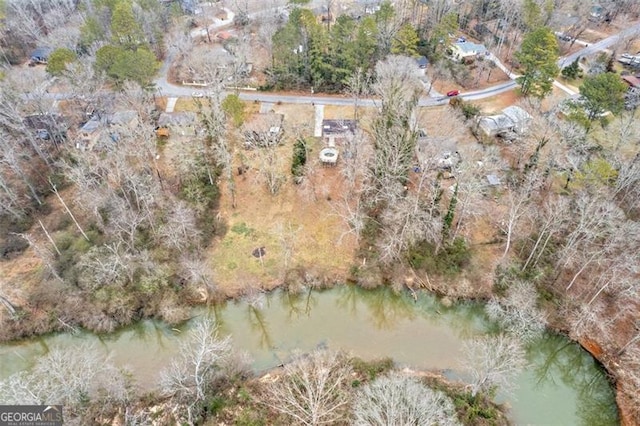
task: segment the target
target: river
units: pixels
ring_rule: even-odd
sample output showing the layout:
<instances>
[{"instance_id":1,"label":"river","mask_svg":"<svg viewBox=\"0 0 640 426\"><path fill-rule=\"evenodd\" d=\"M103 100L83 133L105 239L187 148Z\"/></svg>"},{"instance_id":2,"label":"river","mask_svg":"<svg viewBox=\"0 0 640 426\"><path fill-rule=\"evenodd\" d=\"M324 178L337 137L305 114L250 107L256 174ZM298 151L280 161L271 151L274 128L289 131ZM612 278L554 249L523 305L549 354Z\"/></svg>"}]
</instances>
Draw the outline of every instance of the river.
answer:
<instances>
[{"instance_id":1,"label":"river","mask_svg":"<svg viewBox=\"0 0 640 426\"><path fill-rule=\"evenodd\" d=\"M252 305L242 301L232 301L206 309L195 309L194 315L213 315L218 322L221 334L231 334L236 348L249 354L257 371L264 370L286 361L294 350L309 350L319 346L345 350L354 355L367 359L391 357L400 365L420 369L438 369L451 378L464 377L464 355L462 351L464 339L494 331L496 326L488 321L479 303L460 303L445 307L433 295L420 293L417 300L404 293L396 294L387 289L365 290L355 286L340 286L330 290L307 292L295 295L278 290L263 297L262 303ZM603 372L591 356L578 345L561 336L548 333L528 349L529 367L517 378L518 388L512 395L499 395L498 399L511 407L510 415L515 424L558 425L618 425L618 415L613 392ZM140 386L148 390L155 386L159 372L176 352L191 323L174 328L158 321L147 320L109 335L97 335L87 332L54 334L34 339L0 345L0 379L28 367L51 347L77 345L87 342L100 346L117 365L129 367Z\"/></svg>"}]
</instances>

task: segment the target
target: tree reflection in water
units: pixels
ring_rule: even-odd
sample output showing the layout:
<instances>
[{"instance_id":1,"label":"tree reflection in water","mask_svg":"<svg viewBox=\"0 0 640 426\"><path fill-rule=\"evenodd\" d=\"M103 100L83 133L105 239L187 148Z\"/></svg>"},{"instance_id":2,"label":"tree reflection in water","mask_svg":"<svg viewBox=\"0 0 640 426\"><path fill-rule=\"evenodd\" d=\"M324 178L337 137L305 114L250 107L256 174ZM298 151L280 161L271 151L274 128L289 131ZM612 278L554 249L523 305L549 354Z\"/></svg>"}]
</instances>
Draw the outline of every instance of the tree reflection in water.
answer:
<instances>
[{"instance_id":1,"label":"tree reflection in water","mask_svg":"<svg viewBox=\"0 0 640 426\"><path fill-rule=\"evenodd\" d=\"M269 328L269 325L265 317L263 310L264 308L268 308L271 303L271 297L266 295L261 291L256 291L248 294L245 298L247 317L251 330L257 334L260 340L258 347L265 349L273 349L274 345Z\"/></svg>"},{"instance_id":2,"label":"tree reflection in water","mask_svg":"<svg viewBox=\"0 0 640 426\"><path fill-rule=\"evenodd\" d=\"M612 388L606 384L607 378L603 369L596 365L596 361L576 343L569 341L564 337L559 335L548 335L530 344L528 351L528 356L538 387L552 385L559 386L561 381L564 385L577 390L576 414L583 425L615 425L619 424L618 412Z\"/></svg>"},{"instance_id":3,"label":"tree reflection in water","mask_svg":"<svg viewBox=\"0 0 640 426\"><path fill-rule=\"evenodd\" d=\"M364 305L369 313L371 321L377 329L392 329L400 320L412 320L418 315L414 305L414 301L407 293L394 291L388 287L384 287L373 290L365 290L354 285L344 285L339 288L337 304L341 309L345 309L353 316L357 315L358 306Z\"/></svg>"},{"instance_id":4,"label":"tree reflection in water","mask_svg":"<svg viewBox=\"0 0 640 426\"><path fill-rule=\"evenodd\" d=\"M312 309L317 306L317 297L318 291L313 289L312 287L308 287L299 292L281 291L279 292L281 303L287 310L289 319L298 319L302 317L309 317Z\"/></svg>"}]
</instances>

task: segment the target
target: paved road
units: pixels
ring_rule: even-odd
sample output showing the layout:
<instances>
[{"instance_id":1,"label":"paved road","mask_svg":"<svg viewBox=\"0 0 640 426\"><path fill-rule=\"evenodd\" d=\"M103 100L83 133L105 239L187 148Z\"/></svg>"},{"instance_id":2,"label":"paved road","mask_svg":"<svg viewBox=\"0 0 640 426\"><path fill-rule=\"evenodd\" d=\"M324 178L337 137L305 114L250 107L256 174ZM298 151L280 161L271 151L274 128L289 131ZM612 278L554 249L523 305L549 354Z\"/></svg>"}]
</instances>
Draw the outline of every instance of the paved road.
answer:
<instances>
[{"instance_id":1,"label":"paved road","mask_svg":"<svg viewBox=\"0 0 640 426\"><path fill-rule=\"evenodd\" d=\"M561 68L570 64L578 58L594 54L607 48L617 43L622 39L628 36L640 34L640 22L618 33L608 37L598 42L586 46L582 49L574 53L558 59L558 66Z\"/></svg>"},{"instance_id":2,"label":"paved road","mask_svg":"<svg viewBox=\"0 0 640 426\"><path fill-rule=\"evenodd\" d=\"M276 103L307 104L349 106L354 105L356 99L340 96L314 95L291 95L280 93L268 93L253 91L243 91L239 93L241 100ZM640 23L639 23L618 33L586 47L577 52L558 59L558 65L562 67L562 64L570 63L577 58L596 53L600 50L605 49L616 43L624 37L640 32ZM171 84L165 79L174 54L170 51L160 70L160 76L154 82L158 91L161 96L190 97L195 92L203 91L202 89ZM514 80L516 74L508 73L512 80L490 87L480 90L462 93L458 96L465 100L478 100L488 98L514 89L517 85ZM425 96L420 99L419 106L426 107L448 104L449 97L443 96L429 97ZM358 100L360 106L376 106L379 100L369 98ZM50 94L49 96L56 99L66 99L72 95L66 94ZM232 24L232 21L220 22L216 25L221 28ZM25 94L26 99L34 95ZM263 11L255 13L268 13Z\"/></svg>"},{"instance_id":3,"label":"paved road","mask_svg":"<svg viewBox=\"0 0 640 426\"><path fill-rule=\"evenodd\" d=\"M265 93L253 91L241 91L240 98L247 101L254 101L278 103L331 105L344 106L354 105L355 99L338 96L306 95L292 95L273 93ZM626 36L640 32L640 23L593 44L586 46L582 49L570 55L557 59L560 67L573 61L577 58L596 53L613 45ZM166 72L169 64L168 60L163 66L160 77L155 82L161 95L182 97L191 96L194 91L200 91L196 88L187 87L170 84L166 79ZM488 98L514 89L518 85L513 80L480 90L462 93L458 96L465 100L478 100ZM447 97L441 96L437 97L422 97L419 102L419 106L425 107L443 105L449 101ZM375 106L378 101L374 99L359 99L359 106ZM509 72L510 78L515 79L516 75ZM573 91L560 87L571 95Z\"/></svg>"}]
</instances>

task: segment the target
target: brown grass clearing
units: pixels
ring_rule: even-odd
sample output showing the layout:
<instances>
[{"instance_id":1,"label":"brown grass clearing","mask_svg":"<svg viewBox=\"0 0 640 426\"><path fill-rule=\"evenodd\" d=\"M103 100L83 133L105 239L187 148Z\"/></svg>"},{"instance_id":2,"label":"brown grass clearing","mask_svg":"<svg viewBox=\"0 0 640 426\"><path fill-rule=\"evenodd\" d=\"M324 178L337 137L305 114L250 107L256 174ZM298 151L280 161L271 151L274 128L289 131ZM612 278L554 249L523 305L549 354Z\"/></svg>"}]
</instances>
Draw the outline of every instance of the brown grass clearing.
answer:
<instances>
[{"instance_id":1,"label":"brown grass clearing","mask_svg":"<svg viewBox=\"0 0 640 426\"><path fill-rule=\"evenodd\" d=\"M186 112L184 111L196 112L198 111L198 107L196 103L193 98L185 97L179 97L176 103L174 108L174 112ZM206 99L202 99L201 101L204 107L208 106L208 102ZM195 92L200 90L194 89Z\"/></svg>"},{"instance_id":2,"label":"brown grass clearing","mask_svg":"<svg viewBox=\"0 0 640 426\"><path fill-rule=\"evenodd\" d=\"M158 96L156 97L155 98L155 105L158 111L162 111L161 112L166 110L167 103L168 101L168 97L162 96Z\"/></svg>"},{"instance_id":3,"label":"brown grass clearing","mask_svg":"<svg viewBox=\"0 0 640 426\"><path fill-rule=\"evenodd\" d=\"M354 119L354 106L342 106L326 105L324 108L324 119ZM359 114L364 109L360 107L359 110Z\"/></svg>"},{"instance_id":4,"label":"brown grass clearing","mask_svg":"<svg viewBox=\"0 0 640 426\"><path fill-rule=\"evenodd\" d=\"M499 94L495 96L476 101L468 101L471 103L477 105L481 108L483 114L488 114L486 115L497 113L509 106L513 105L520 99L520 95L518 93L516 89Z\"/></svg>"},{"instance_id":5,"label":"brown grass clearing","mask_svg":"<svg viewBox=\"0 0 640 426\"><path fill-rule=\"evenodd\" d=\"M308 128L307 135L313 135L314 118L314 108L312 105L300 104L276 104L273 105L272 109L275 114L284 114L284 125L285 131L293 127L299 127Z\"/></svg>"},{"instance_id":6,"label":"brown grass clearing","mask_svg":"<svg viewBox=\"0 0 640 426\"><path fill-rule=\"evenodd\" d=\"M252 101L242 101L244 105L244 111L245 117L249 117L252 113L253 114L259 113L260 109L260 102Z\"/></svg>"},{"instance_id":7,"label":"brown grass clearing","mask_svg":"<svg viewBox=\"0 0 640 426\"><path fill-rule=\"evenodd\" d=\"M290 172L294 135L287 130L296 126L302 136L312 134L312 124L309 119L313 116L313 107L304 105L274 105L274 112L285 114L285 141L276 151L281 160L278 165L281 175L286 177L286 181L275 196L270 194L260 172L260 151L238 149L234 156L234 181L236 189L236 207L233 208L228 182L222 182L219 214L228 226L226 234L216 240L208 250L207 255L219 289L226 296L240 295L249 288L271 289L283 283L288 271L297 269L311 272L315 275L325 277L330 281L342 281L346 276L353 259L356 247L355 238L348 234L348 226L336 213L335 202L340 196L343 183L339 168L326 168L321 166L316 157L323 143L309 136L310 150L308 172L302 185L294 184ZM261 259L252 256L253 249L264 247L267 254ZM240 176L236 172L242 160L250 169Z\"/></svg>"},{"instance_id":8,"label":"brown grass clearing","mask_svg":"<svg viewBox=\"0 0 640 426\"><path fill-rule=\"evenodd\" d=\"M556 79L557 81L577 93L579 93L579 87L584 79L579 78L575 79L568 79L561 76L558 76ZM569 96L566 92L562 91L567 96Z\"/></svg>"},{"instance_id":9,"label":"brown grass clearing","mask_svg":"<svg viewBox=\"0 0 640 426\"><path fill-rule=\"evenodd\" d=\"M599 28L600 29L588 29L583 32L580 36L580 40L591 43L597 42L609 36L608 33Z\"/></svg>"},{"instance_id":10,"label":"brown grass clearing","mask_svg":"<svg viewBox=\"0 0 640 426\"><path fill-rule=\"evenodd\" d=\"M577 43L573 43L573 45L569 42L558 40L559 48L559 52L560 56L567 56L577 52L585 48L582 44ZM565 66L571 65L570 63L566 63ZM583 37L580 37L581 42Z\"/></svg>"}]
</instances>

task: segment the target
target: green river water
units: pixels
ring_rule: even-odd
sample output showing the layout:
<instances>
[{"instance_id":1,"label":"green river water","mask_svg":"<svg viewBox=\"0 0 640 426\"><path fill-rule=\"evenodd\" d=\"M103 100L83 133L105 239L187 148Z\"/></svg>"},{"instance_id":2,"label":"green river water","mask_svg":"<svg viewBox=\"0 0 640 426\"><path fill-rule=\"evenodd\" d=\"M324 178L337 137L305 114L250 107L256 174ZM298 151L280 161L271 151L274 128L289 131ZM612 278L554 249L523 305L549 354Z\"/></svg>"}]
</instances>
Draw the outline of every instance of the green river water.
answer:
<instances>
[{"instance_id":1,"label":"green river water","mask_svg":"<svg viewBox=\"0 0 640 426\"><path fill-rule=\"evenodd\" d=\"M463 340L495 330L495 325L486 320L481 304L461 303L447 308L430 294L420 294L416 302L409 294L395 294L387 289L363 290L354 286L341 286L330 290L305 292L296 296L278 290L266 296L260 308L256 308L245 302L230 302L213 307L194 311L195 315L213 315L217 320L222 334L232 334L234 346L250 355L258 372L285 362L294 350L309 350L320 346L344 350L366 359L392 357L400 366L441 370L450 378L464 378ZM498 395L499 400L508 404L513 422L519 425L618 425L618 415L613 392L602 371L592 357L578 345L561 336L547 334L528 350L529 367L518 377L518 388L512 396ZM147 320L109 335L97 335L87 332L54 334L35 339L0 345L0 379L28 367L51 347L70 346L92 341L106 352L117 365L129 367L142 388L151 389L157 383L159 372L178 351L178 347L190 323L174 328L158 321Z\"/></svg>"}]
</instances>

